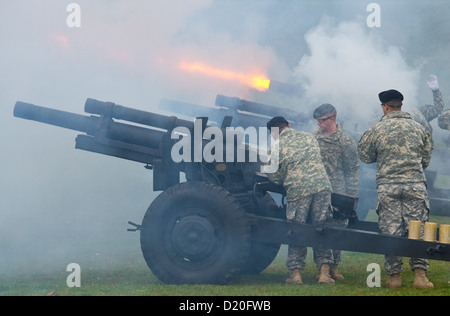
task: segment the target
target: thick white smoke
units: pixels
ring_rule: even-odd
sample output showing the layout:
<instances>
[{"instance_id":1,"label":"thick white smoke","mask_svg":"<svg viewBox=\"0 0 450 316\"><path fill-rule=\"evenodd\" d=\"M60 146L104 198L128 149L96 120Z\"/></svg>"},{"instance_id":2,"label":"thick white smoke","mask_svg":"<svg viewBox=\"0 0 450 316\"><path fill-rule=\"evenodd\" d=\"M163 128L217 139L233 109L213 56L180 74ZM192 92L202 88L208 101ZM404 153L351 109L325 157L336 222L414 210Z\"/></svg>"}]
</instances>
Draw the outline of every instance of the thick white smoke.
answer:
<instances>
[{"instance_id":1,"label":"thick white smoke","mask_svg":"<svg viewBox=\"0 0 450 316\"><path fill-rule=\"evenodd\" d=\"M359 21L346 21L337 23L329 18L324 18L320 24L305 35L306 42L310 51L307 55L303 56L295 70L295 76L304 89L305 93L305 99L311 104L331 103L336 106L340 117L356 122L369 123L380 118L381 111L379 106L378 93L390 89L397 89L405 95L405 111L417 105L417 89L420 77L420 68L408 66L399 47L387 45L384 40Z\"/></svg>"}]
</instances>

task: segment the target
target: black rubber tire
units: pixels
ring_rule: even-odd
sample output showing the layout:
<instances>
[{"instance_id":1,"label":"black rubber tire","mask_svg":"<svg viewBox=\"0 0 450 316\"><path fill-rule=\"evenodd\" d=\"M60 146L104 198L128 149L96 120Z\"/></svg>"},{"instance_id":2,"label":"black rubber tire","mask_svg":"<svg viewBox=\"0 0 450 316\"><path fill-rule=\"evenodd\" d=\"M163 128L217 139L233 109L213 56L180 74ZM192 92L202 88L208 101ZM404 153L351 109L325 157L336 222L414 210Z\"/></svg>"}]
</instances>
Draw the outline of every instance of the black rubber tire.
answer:
<instances>
[{"instance_id":1,"label":"black rubber tire","mask_svg":"<svg viewBox=\"0 0 450 316\"><path fill-rule=\"evenodd\" d=\"M150 205L143 219L141 231L141 247L145 261L153 273L163 282L169 284L226 284L234 275L238 274L248 255L250 247L250 227L243 208L228 191L218 186L201 182L185 182L174 186L161 193Z\"/></svg>"}]
</instances>

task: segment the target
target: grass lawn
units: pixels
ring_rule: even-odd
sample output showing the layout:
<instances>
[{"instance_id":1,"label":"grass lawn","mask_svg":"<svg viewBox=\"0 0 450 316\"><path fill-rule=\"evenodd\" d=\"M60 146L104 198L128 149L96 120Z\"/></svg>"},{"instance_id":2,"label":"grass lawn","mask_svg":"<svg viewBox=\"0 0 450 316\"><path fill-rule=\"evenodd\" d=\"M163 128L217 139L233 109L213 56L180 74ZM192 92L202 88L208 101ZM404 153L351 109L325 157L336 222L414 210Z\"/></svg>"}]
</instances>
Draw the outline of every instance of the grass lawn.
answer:
<instances>
[{"instance_id":1,"label":"grass lawn","mask_svg":"<svg viewBox=\"0 0 450 316\"><path fill-rule=\"evenodd\" d=\"M404 258L403 288L399 290L390 290L383 287L387 278L384 272L384 257L380 255L344 252L340 271L345 276L345 280L337 282L335 286L317 285L315 277L317 273L312 260L312 252L309 248L307 266L303 274L304 286L286 285L284 281L288 275L285 265L287 253L287 247L283 245L275 261L262 273L257 275L235 277L228 285L166 285L159 281L146 266L140 250L138 234L128 233L130 237L109 241L106 246L93 240L90 246L84 246L76 259L62 256L57 260L52 260L50 254L45 265L28 265L19 260L13 264L0 261L0 296L45 296L52 291L61 296L299 296L404 296L450 296L450 262L430 261L430 270L427 277L436 285L434 290L416 290L412 288L413 275L409 268L408 259ZM81 288L69 288L65 282L70 273L65 270L70 262L77 262L81 268ZM378 263L381 268L381 288L369 288L365 282L371 272L365 271L370 263ZM450 223L450 218L431 218L438 223Z\"/></svg>"}]
</instances>

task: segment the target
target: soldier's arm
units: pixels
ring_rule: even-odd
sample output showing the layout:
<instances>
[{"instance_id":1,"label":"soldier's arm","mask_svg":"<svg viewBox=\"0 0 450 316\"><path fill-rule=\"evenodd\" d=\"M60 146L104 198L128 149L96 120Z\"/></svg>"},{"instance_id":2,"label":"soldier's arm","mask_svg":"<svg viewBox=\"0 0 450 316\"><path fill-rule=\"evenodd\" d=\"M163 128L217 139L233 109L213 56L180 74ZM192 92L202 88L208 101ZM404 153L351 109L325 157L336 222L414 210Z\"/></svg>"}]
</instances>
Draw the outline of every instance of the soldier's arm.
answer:
<instances>
[{"instance_id":1,"label":"soldier's arm","mask_svg":"<svg viewBox=\"0 0 450 316\"><path fill-rule=\"evenodd\" d=\"M444 105L442 95L439 89L438 79L435 75L431 74L428 79L427 82L428 85L433 94L433 105L426 105L419 108L422 113L428 122L430 122L441 114L444 108Z\"/></svg>"},{"instance_id":2,"label":"soldier's arm","mask_svg":"<svg viewBox=\"0 0 450 316\"><path fill-rule=\"evenodd\" d=\"M432 151L434 146L433 141L431 134L427 131L426 132L424 139L424 151L422 161L422 166L424 170L429 166L431 159Z\"/></svg>"},{"instance_id":3,"label":"soldier's arm","mask_svg":"<svg viewBox=\"0 0 450 316\"><path fill-rule=\"evenodd\" d=\"M363 162L368 164L373 163L377 161L377 152L375 146L375 145L372 140L372 133L370 129L369 130L365 132L359 141L357 149L358 149L358 153L359 159Z\"/></svg>"},{"instance_id":4,"label":"soldier's arm","mask_svg":"<svg viewBox=\"0 0 450 316\"><path fill-rule=\"evenodd\" d=\"M448 109L444 111L443 112L439 117L438 120L438 126L442 129L446 130L450 130L450 109Z\"/></svg>"},{"instance_id":5,"label":"soldier's arm","mask_svg":"<svg viewBox=\"0 0 450 316\"><path fill-rule=\"evenodd\" d=\"M356 196L358 192L359 180L360 166L360 162L358 156L357 148L355 143L352 138L351 141L347 145L344 152L344 168L346 192L348 194Z\"/></svg>"},{"instance_id":6,"label":"soldier's arm","mask_svg":"<svg viewBox=\"0 0 450 316\"><path fill-rule=\"evenodd\" d=\"M283 178L281 174L281 168L279 167L277 171L274 173L269 173L267 174L270 181L277 185L283 185Z\"/></svg>"},{"instance_id":7,"label":"soldier's arm","mask_svg":"<svg viewBox=\"0 0 450 316\"><path fill-rule=\"evenodd\" d=\"M439 89L434 91L433 92L434 106L437 111L438 111L438 115L443 111L444 107L444 103L441 91Z\"/></svg>"},{"instance_id":8,"label":"soldier's arm","mask_svg":"<svg viewBox=\"0 0 450 316\"><path fill-rule=\"evenodd\" d=\"M271 149L270 160L274 159L274 161L270 163L277 163L278 167L275 172L267 173L270 182L272 182L277 185L283 185L284 179L283 171L282 169L281 158L279 148L279 144L277 141L272 147ZM276 151L279 154L275 154Z\"/></svg>"},{"instance_id":9,"label":"soldier's arm","mask_svg":"<svg viewBox=\"0 0 450 316\"><path fill-rule=\"evenodd\" d=\"M444 104L442 94L439 90L434 90L433 93L433 105L425 105L421 107L419 107L419 111L423 114L427 121L430 122L441 114L444 108Z\"/></svg>"}]
</instances>

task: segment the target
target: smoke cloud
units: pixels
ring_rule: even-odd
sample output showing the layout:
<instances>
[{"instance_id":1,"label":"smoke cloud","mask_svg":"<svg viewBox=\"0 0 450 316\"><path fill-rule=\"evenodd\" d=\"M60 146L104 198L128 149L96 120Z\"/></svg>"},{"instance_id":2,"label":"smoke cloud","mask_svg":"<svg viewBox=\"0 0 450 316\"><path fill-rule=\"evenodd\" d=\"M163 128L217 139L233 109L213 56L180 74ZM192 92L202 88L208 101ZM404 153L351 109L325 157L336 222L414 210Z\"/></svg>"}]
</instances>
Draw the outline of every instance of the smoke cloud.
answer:
<instances>
[{"instance_id":1,"label":"smoke cloud","mask_svg":"<svg viewBox=\"0 0 450 316\"><path fill-rule=\"evenodd\" d=\"M294 74L301 84L305 92L304 97L309 104L318 105L325 103L332 103L337 107L339 114L348 125L349 121L367 123L362 127L366 128L368 123L379 119L381 111L373 113L373 117L369 116L375 109L379 110L377 96L378 92L390 89L397 89L405 95L405 108L412 108L417 106L417 87L419 83L421 69L417 67L412 67L407 64L398 47L387 45L385 41L359 21L345 21L338 24L333 22L331 18L324 18L318 26L307 33L305 37L310 53L302 57Z\"/></svg>"}]
</instances>

